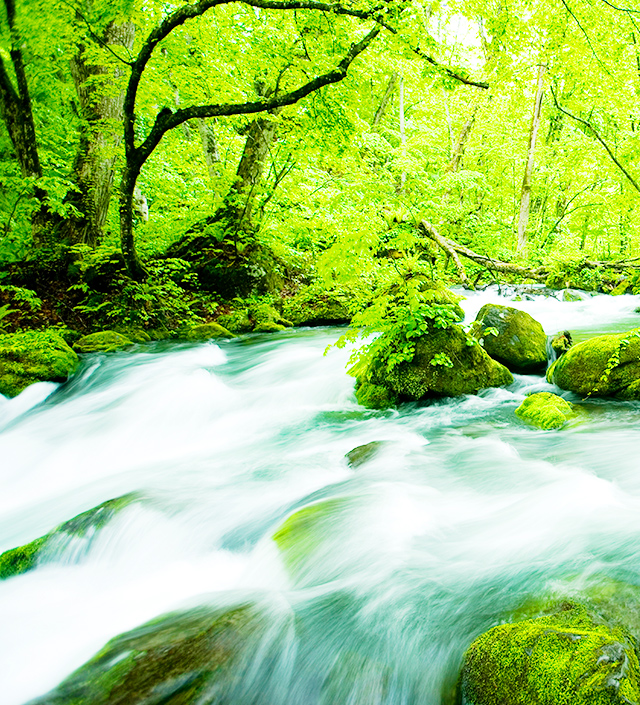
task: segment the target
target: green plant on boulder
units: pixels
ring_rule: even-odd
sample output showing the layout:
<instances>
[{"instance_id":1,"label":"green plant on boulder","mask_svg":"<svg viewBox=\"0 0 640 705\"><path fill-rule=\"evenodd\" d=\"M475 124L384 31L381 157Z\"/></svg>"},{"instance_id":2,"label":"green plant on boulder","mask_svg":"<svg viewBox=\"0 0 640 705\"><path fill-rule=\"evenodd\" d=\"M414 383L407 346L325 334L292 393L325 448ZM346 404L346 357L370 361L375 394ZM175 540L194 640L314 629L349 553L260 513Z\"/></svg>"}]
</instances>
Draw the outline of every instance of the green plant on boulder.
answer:
<instances>
[{"instance_id":1,"label":"green plant on boulder","mask_svg":"<svg viewBox=\"0 0 640 705\"><path fill-rule=\"evenodd\" d=\"M235 335L222 326L216 323L206 323L197 325L190 328L185 331L183 337L187 340L196 342L219 338L233 338Z\"/></svg>"},{"instance_id":2,"label":"green plant on boulder","mask_svg":"<svg viewBox=\"0 0 640 705\"><path fill-rule=\"evenodd\" d=\"M73 346L74 350L79 353L114 352L129 347L135 343L127 337L114 331L103 331L90 334L83 337L76 341Z\"/></svg>"},{"instance_id":3,"label":"green plant on boulder","mask_svg":"<svg viewBox=\"0 0 640 705\"><path fill-rule=\"evenodd\" d=\"M467 705L558 705L626 705L640 703L640 669L632 637L622 628L609 626L591 614L581 605L564 603L558 613L520 622L499 625L478 637L465 653L460 684L462 701Z\"/></svg>"},{"instance_id":4,"label":"green plant on boulder","mask_svg":"<svg viewBox=\"0 0 640 705\"><path fill-rule=\"evenodd\" d=\"M569 331L564 331L556 334L551 340L551 346L557 357L558 357L567 352L573 343L572 337Z\"/></svg>"},{"instance_id":5,"label":"green plant on boulder","mask_svg":"<svg viewBox=\"0 0 640 705\"><path fill-rule=\"evenodd\" d=\"M473 324L471 331L491 357L500 362L514 372L527 373L544 369L547 361L547 337L541 325L527 313L515 308L493 304L486 304L480 310Z\"/></svg>"},{"instance_id":6,"label":"green plant on boulder","mask_svg":"<svg viewBox=\"0 0 640 705\"><path fill-rule=\"evenodd\" d=\"M566 390L585 395L612 397L623 399L640 399L640 329L635 329L626 333L597 336L573 346L552 365L547 372L547 380Z\"/></svg>"},{"instance_id":7,"label":"green plant on boulder","mask_svg":"<svg viewBox=\"0 0 640 705\"><path fill-rule=\"evenodd\" d=\"M204 607L164 615L127 633L115 637L99 652L47 695L34 701L30 705L146 705L163 703L177 705L195 705L199 703L230 702L222 697L224 686L221 681L228 676L226 686L232 688L234 680L230 669L259 627L258 613L250 606L242 606L227 610Z\"/></svg>"},{"instance_id":8,"label":"green plant on boulder","mask_svg":"<svg viewBox=\"0 0 640 705\"><path fill-rule=\"evenodd\" d=\"M527 396L514 413L521 419L541 429L548 430L561 428L568 420L574 416L572 405L557 395L546 392L540 392Z\"/></svg>"},{"instance_id":9,"label":"green plant on boulder","mask_svg":"<svg viewBox=\"0 0 640 705\"><path fill-rule=\"evenodd\" d=\"M100 530L122 510L140 498L136 493L130 493L103 503L61 524L45 535L36 539L25 545L6 551L0 555L0 581L26 572L33 569L43 559L43 555L46 549L52 546L54 541L65 543L72 538L84 538L96 531Z\"/></svg>"},{"instance_id":10,"label":"green plant on boulder","mask_svg":"<svg viewBox=\"0 0 640 705\"><path fill-rule=\"evenodd\" d=\"M79 363L78 357L58 333L52 330L43 330L0 335L0 394L11 397L15 396L35 382L44 381L63 382L75 371Z\"/></svg>"}]
</instances>

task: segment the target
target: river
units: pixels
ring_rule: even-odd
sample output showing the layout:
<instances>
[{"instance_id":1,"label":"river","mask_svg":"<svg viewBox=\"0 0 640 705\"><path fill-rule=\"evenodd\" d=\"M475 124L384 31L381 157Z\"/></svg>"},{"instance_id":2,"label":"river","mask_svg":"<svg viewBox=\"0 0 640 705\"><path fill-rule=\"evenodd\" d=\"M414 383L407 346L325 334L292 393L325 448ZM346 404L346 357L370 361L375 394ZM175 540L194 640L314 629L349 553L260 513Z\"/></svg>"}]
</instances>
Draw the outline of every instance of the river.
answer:
<instances>
[{"instance_id":1,"label":"river","mask_svg":"<svg viewBox=\"0 0 640 705\"><path fill-rule=\"evenodd\" d=\"M366 411L355 403L352 378L344 372L350 351L327 347L344 331L337 328L295 330L198 345L156 343L132 353L88 356L78 374L65 385L38 383L13 400L0 399L0 552L31 541L64 521L111 498L134 491L143 496L92 537L70 545L35 570L0 583L0 667L3 705L21 705L54 687L116 635L170 610L198 604L231 605L255 601L270 618L263 651L240 675L244 702L278 705L395 705L440 704L443 688L454 684L463 652L476 635L495 624L528 599L550 591L569 594L603 575L640 585L640 403L589 399L582 419L559 432L530 429L513 412L529 391L559 391L539 376L517 376L510 388L385 411ZM532 313L549 335L568 328L578 340L607 331L618 332L640 325L640 297L598 295L573 303L538 296L511 304ZM331 496L349 500L328 526L314 562L294 581L271 536L291 511ZM463 304L470 321L485 301L512 303L492 290L470 296ZM346 463L346 452L378 440L377 453L356 468Z\"/></svg>"}]
</instances>

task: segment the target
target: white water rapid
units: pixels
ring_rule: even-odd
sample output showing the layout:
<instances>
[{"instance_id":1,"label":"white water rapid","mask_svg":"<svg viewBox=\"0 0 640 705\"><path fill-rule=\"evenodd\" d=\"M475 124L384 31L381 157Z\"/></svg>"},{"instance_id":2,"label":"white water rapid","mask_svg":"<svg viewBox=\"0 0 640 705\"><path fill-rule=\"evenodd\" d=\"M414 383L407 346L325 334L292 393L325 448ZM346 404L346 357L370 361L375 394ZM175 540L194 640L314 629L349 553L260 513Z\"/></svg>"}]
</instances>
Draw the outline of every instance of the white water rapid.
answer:
<instances>
[{"instance_id":1,"label":"white water rapid","mask_svg":"<svg viewBox=\"0 0 640 705\"><path fill-rule=\"evenodd\" d=\"M340 329L322 328L249 336L217 344L155 344L137 351L87 357L79 374L62 386L42 382L10 401L0 396L0 553L44 535L60 523L107 500L136 490L144 499L126 508L92 537L22 575L0 582L0 703L21 705L53 688L116 635L183 605L260 603L274 619L268 658L246 669L246 702L276 705L348 705L440 705L443 686L454 683L462 655L471 640L528 599L559 586L567 590L600 574L640 585L640 403L588 400L586 420L557 432L535 430L518 421L513 412L529 391L556 390L540 376L517 376L512 387L388 411L366 411L355 403L352 378L345 373L349 351L325 348L341 334ZM571 304L539 296L513 303L493 291L472 295L464 304L469 321L487 300L514 305L534 315L549 335L568 328L577 340L605 332L621 332L640 325L640 296L595 296ZM294 583L271 536L291 511L332 496L351 500L326 531L319 557L301 581ZM338 662L360 669L358 691L329 696L323 685ZM383 441L376 456L352 469L344 458L347 451L373 441Z\"/></svg>"}]
</instances>

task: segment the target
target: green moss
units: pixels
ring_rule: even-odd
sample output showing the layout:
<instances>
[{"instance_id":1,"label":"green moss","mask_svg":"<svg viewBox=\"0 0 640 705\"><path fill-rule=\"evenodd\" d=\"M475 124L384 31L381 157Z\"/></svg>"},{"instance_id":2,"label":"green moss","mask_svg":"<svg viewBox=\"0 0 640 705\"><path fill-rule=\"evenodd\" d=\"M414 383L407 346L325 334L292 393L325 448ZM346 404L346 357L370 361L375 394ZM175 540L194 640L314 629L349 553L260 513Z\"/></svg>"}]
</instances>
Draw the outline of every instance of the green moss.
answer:
<instances>
[{"instance_id":1,"label":"green moss","mask_svg":"<svg viewBox=\"0 0 640 705\"><path fill-rule=\"evenodd\" d=\"M113 352L133 345L133 341L121 334L114 331L103 331L90 334L79 339L73 346L77 353Z\"/></svg>"},{"instance_id":2,"label":"green moss","mask_svg":"<svg viewBox=\"0 0 640 705\"><path fill-rule=\"evenodd\" d=\"M616 296L625 294L631 288L631 284L628 280L624 279L610 292L612 296Z\"/></svg>"},{"instance_id":3,"label":"green moss","mask_svg":"<svg viewBox=\"0 0 640 705\"><path fill-rule=\"evenodd\" d=\"M61 524L47 534L23 546L6 551L0 555L0 581L26 572L35 568L44 550L50 543L52 539L75 537L80 538L85 537L88 533L100 530L120 511L141 498L136 493L130 493L103 503Z\"/></svg>"},{"instance_id":4,"label":"green moss","mask_svg":"<svg viewBox=\"0 0 640 705\"><path fill-rule=\"evenodd\" d=\"M220 315L217 320L219 324L234 333L243 333L253 330L254 325L249 317L249 313L247 308L243 308L233 310L226 314Z\"/></svg>"},{"instance_id":5,"label":"green moss","mask_svg":"<svg viewBox=\"0 0 640 705\"><path fill-rule=\"evenodd\" d=\"M254 330L258 332L275 332L283 330L288 327L292 327L293 323L282 316L274 306L266 301L262 300L258 300L251 303L248 308L249 316L253 320L255 325Z\"/></svg>"},{"instance_id":6,"label":"green moss","mask_svg":"<svg viewBox=\"0 0 640 705\"><path fill-rule=\"evenodd\" d=\"M516 415L523 420L541 429L547 430L561 428L574 414L571 404L570 404L560 397L554 394L546 392L541 392L529 395L515 411Z\"/></svg>"},{"instance_id":7,"label":"green moss","mask_svg":"<svg viewBox=\"0 0 640 705\"><path fill-rule=\"evenodd\" d=\"M349 293L338 290L324 290L315 284L300 291L294 296L284 300L283 305L283 315L297 326L327 325L348 323L353 318L349 306Z\"/></svg>"},{"instance_id":8,"label":"green moss","mask_svg":"<svg viewBox=\"0 0 640 705\"><path fill-rule=\"evenodd\" d=\"M374 441L363 445L358 446L347 453L345 457L349 465L353 468L359 467L375 457L386 443L382 441Z\"/></svg>"},{"instance_id":9,"label":"green moss","mask_svg":"<svg viewBox=\"0 0 640 705\"><path fill-rule=\"evenodd\" d=\"M551 342L551 346L554 351L558 357L565 353L571 347L572 343L572 339L571 335L568 331L564 331L557 334L552 338Z\"/></svg>"},{"instance_id":10,"label":"green moss","mask_svg":"<svg viewBox=\"0 0 640 705\"><path fill-rule=\"evenodd\" d=\"M602 624L579 605L565 605L568 609L540 618L495 627L476 639L465 654L461 678L462 699L468 705L620 705L640 702L640 668L630 635L622 629Z\"/></svg>"},{"instance_id":11,"label":"green moss","mask_svg":"<svg viewBox=\"0 0 640 705\"><path fill-rule=\"evenodd\" d=\"M249 605L230 610L222 611L204 607L184 612L165 615L110 641L100 652L40 701L49 705L139 705L153 703L170 703L174 705L185 705L213 701L209 698L219 686L220 679L229 675L231 683L234 675L228 671L254 634L259 623L255 612Z\"/></svg>"},{"instance_id":12,"label":"green moss","mask_svg":"<svg viewBox=\"0 0 640 705\"><path fill-rule=\"evenodd\" d=\"M547 373L547 380L558 385L560 388L584 395L615 397L623 399L640 399L640 339L634 330L623 334L598 336L573 346L553 364Z\"/></svg>"},{"instance_id":13,"label":"green moss","mask_svg":"<svg viewBox=\"0 0 640 705\"><path fill-rule=\"evenodd\" d=\"M480 310L472 327L472 333L480 342L489 355L506 366L512 371L526 373L544 369L547 361L547 337L541 325L526 312L510 307L486 303ZM495 329L493 334L486 329Z\"/></svg>"},{"instance_id":14,"label":"green moss","mask_svg":"<svg viewBox=\"0 0 640 705\"><path fill-rule=\"evenodd\" d=\"M436 396L458 396L464 394L474 394L483 388L504 386L513 383L513 377L507 368L494 360L456 324L446 329L435 329L429 334L417 339L415 356L412 361L399 364L389 372L383 361L374 360L367 373L368 381L386 387L400 398L415 400ZM448 356L452 366L433 364L441 354Z\"/></svg>"},{"instance_id":15,"label":"green moss","mask_svg":"<svg viewBox=\"0 0 640 705\"><path fill-rule=\"evenodd\" d=\"M304 507L288 517L272 537L282 554L286 566L294 575L298 575L302 570L326 537L328 530L348 504L348 500L344 498L332 498Z\"/></svg>"},{"instance_id":16,"label":"green moss","mask_svg":"<svg viewBox=\"0 0 640 705\"><path fill-rule=\"evenodd\" d=\"M391 407L395 405L397 401L397 395L392 390L381 384L376 384L363 380L356 380L355 395L357 401L360 405L370 409L383 409Z\"/></svg>"},{"instance_id":17,"label":"green moss","mask_svg":"<svg viewBox=\"0 0 640 705\"><path fill-rule=\"evenodd\" d=\"M0 394L11 397L15 396L31 384L41 381L63 382L75 371L79 363L78 357L57 332L50 330L44 330L0 335Z\"/></svg>"},{"instance_id":18,"label":"green moss","mask_svg":"<svg viewBox=\"0 0 640 705\"><path fill-rule=\"evenodd\" d=\"M217 323L209 323L190 327L185 333L183 337L188 340L196 342L197 341L205 341L217 338L232 338L236 336L228 330Z\"/></svg>"}]
</instances>

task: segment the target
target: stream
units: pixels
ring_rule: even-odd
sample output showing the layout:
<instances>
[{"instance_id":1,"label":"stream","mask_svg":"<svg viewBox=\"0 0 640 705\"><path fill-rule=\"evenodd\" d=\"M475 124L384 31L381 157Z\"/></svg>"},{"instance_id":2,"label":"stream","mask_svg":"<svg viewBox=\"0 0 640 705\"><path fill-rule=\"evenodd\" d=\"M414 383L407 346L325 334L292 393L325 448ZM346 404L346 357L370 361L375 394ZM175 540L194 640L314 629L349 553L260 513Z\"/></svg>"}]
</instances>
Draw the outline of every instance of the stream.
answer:
<instances>
[{"instance_id":1,"label":"stream","mask_svg":"<svg viewBox=\"0 0 640 705\"><path fill-rule=\"evenodd\" d=\"M274 334L254 334L216 344L154 343L132 352L87 356L80 371L67 384L36 383L12 401L0 396L0 553L43 535L62 522L105 501L133 491L144 499L127 507L106 526L28 573L0 582L0 667L3 705L21 705L55 687L113 637L168 611L203 604L227 607L251 602L266 614L260 645L233 684L237 705L439 705L456 680L463 653L471 641L529 599L555 591L568 595L602 576L640 585L640 403L589 399L582 420L559 431L539 431L518 420L513 411L530 391L560 391L540 376L517 375L510 388L383 411L367 411L355 403L352 378L345 373L349 349L326 348L344 331L339 328L305 328ZM640 326L640 296L592 296L573 303L535 295L514 303L493 289L472 295L462 304L470 322L484 302L497 302L527 310L551 334L568 328L577 340ZM325 530L313 559L294 580L271 536L291 512L329 497L347 500ZM352 448L380 441L367 461L352 467L344 457Z\"/></svg>"}]
</instances>

